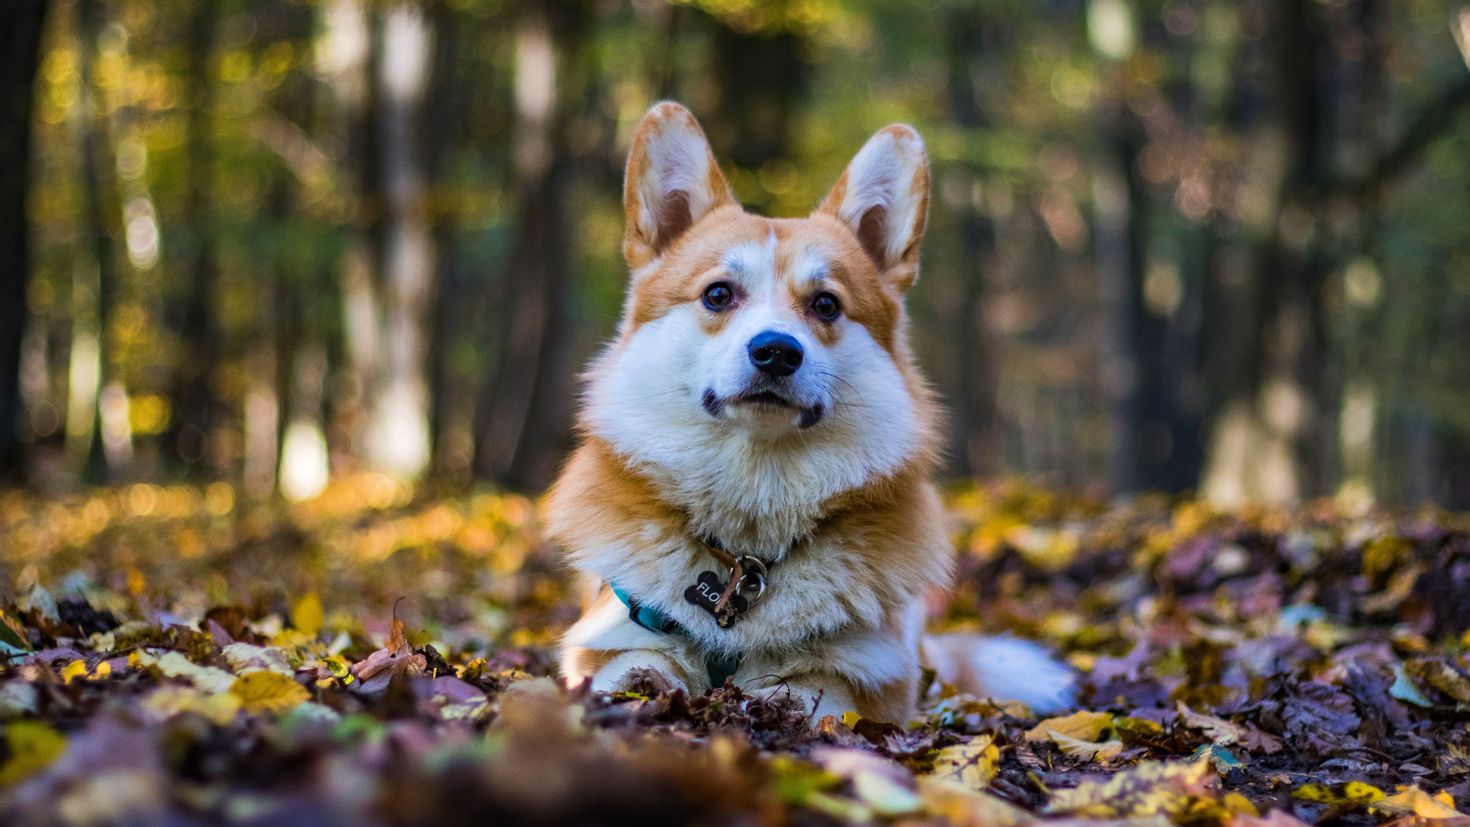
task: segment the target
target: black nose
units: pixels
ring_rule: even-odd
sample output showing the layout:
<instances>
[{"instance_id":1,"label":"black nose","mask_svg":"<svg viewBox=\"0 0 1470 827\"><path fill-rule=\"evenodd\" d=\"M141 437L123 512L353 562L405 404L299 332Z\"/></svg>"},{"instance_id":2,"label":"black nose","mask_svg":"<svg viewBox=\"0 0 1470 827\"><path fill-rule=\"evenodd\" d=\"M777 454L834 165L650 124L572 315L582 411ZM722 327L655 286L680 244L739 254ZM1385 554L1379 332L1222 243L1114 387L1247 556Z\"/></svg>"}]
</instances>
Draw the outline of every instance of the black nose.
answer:
<instances>
[{"instance_id":1,"label":"black nose","mask_svg":"<svg viewBox=\"0 0 1470 827\"><path fill-rule=\"evenodd\" d=\"M775 377L785 377L795 372L803 362L803 351L799 342L793 336L773 331L765 331L756 335L748 344L748 354L753 365L762 372Z\"/></svg>"}]
</instances>

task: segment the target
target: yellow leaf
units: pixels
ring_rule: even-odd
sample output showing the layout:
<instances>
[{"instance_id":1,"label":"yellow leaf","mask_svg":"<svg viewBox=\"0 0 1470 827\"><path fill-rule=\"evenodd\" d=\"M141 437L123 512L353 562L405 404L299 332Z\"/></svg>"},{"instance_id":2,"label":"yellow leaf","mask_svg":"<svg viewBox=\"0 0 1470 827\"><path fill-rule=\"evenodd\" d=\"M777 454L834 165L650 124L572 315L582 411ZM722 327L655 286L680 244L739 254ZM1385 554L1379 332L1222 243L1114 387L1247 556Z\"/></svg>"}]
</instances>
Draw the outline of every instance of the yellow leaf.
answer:
<instances>
[{"instance_id":1,"label":"yellow leaf","mask_svg":"<svg viewBox=\"0 0 1470 827\"><path fill-rule=\"evenodd\" d=\"M8 786L45 768L61 755L66 745L65 737L51 727L38 721L23 720L11 723L3 727L8 756L0 768L0 787Z\"/></svg>"},{"instance_id":2,"label":"yellow leaf","mask_svg":"<svg viewBox=\"0 0 1470 827\"><path fill-rule=\"evenodd\" d=\"M1400 816L1415 816L1422 819L1437 820L1460 818L1465 817L1451 805L1436 796L1432 796L1415 785L1402 789L1394 795L1379 800L1372 804L1371 809L1377 812Z\"/></svg>"},{"instance_id":3,"label":"yellow leaf","mask_svg":"<svg viewBox=\"0 0 1470 827\"><path fill-rule=\"evenodd\" d=\"M1260 815L1259 811L1253 803L1243 795L1237 792L1228 792L1222 798L1222 803L1229 812L1256 817Z\"/></svg>"},{"instance_id":4,"label":"yellow leaf","mask_svg":"<svg viewBox=\"0 0 1470 827\"><path fill-rule=\"evenodd\" d=\"M1210 795L1207 786L1214 774L1205 760L1192 763L1168 762L1144 762L1100 781L1086 781L1075 788L1054 792L1045 809L1047 814L1070 814L1086 818L1140 818L1166 814L1178 821L1195 821L1199 815L1213 811L1217 815L1222 808Z\"/></svg>"},{"instance_id":5,"label":"yellow leaf","mask_svg":"<svg viewBox=\"0 0 1470 827\"><path fill-rule=\"evenodd\" d=\"M351 679L350 670L350 665L344 658L334 655L323 656L319 661L321 665L332 677L340 679L350 683Z\"/></svg>"},{"instance_id":6,"label":"yellow leaf","mask_svg":"<svg viewBox=\"0 0 1470 827\"><path fill-rule=\"evenodd\" d=\"M184 713L195 713L221 727L231 723L242 706L240 698L229 692L206 694L193 688L175 685L165 685L157 688L141 701L142 708L154 714L158 719L165 720Z\"/></svg>"},{"instance_id":7,"label":"yellow leaf","mask_svg":"<svg viewBox=\"0 0 1470 827\"><path fill-rule=\"evenodd\" d=\"M922 776L917 779L919 797L925 813L941 819L943 823L965 827L1011 827L1032 823L1035 819L1030 813L996 796L970 788L959 782L935 776Z\"/></svg>"},{"instance_id":8,"label":"yellow leaf","mask_svg":"<svg viewBox=\"0 0 1470 827\"><path fill-rule=\"evenodd\" d=\"M315 637L321 629L324 617L322 604L318 596L314 591L306 595L291 608L291 621L293 626L303 634L309 637Z\"/></svg>"},{"instance_id":9,"label":"yellow leaf","mask_svg":"<svg viewBox=\"0 0 1470 827\"><path fill-rule=\"evenodd\" d=\"M1088 760L1104 762L1118 756L1123 748L1122 740L1115 739L1104 742L1087 741L1062 735L1053 731L1050 738L1064 754Z\"/></svg>"},{"instance_id":10,"label":"yellow leaf","mask_svg":"<svg viewBox=\"0 0 1470 827\"><path fill-rule=\"evenodd\" d=\"M156 656L148 651L138 652L140 665L156 670L165 676L183 678L198 688L207 692L227 691L236 679L229 672L215 667L201 666L192 662L181 652L168 652L161 656Z\"/></svg>"},{"instance_id":11,"label":"yellow leaf","mask_svg":"<svg viewBox=\"0 0 1470 827\"><path fill-rule=\"evenodd\" d=\"M1293 798L1336 806L1353 805L1360 806L1383 800L1386 794L1378 788L1365 782L1354 781L1341 785L1305 784L1292 791Z\"/></svg>"},{"instance_id":12,"label":"yellow leaf","mask_svg":"<svg viewBox=\"0 0 1470 827\"><path fill-rule=\"evenodd\" d=\"M968 789L977 790L987 787L996 775L999 752L993 741L993 736L986 734L973 737L967 742L948 747L940 751L935 758L932 776L958 782Z\"/></svg>"},{"instance_id":13,"label":"yellow leaf","mask_svg":"<svg viewBox=\"0 0 1470 827\"><path fill-rule=\"evenodd\" d=\"M87 666L84 660L78 659L70 662L63 668L60 674L64 684L69 684L78 677L85 677L88 671Z\"/></svg>"},{"instance_id":14,"label":"yellow leaf","mask_svg":"<svg viewBox=\"0 0 1470 827\"><path fill-rule=\"evenodd\" d=\"M888 816L910 813L920 809L921 803L916 793L910 786L912 778L901 765L863 750L828 748L820 748L813 753L814 760L826 771L850 782L857 800L874 812Z\"/></svg>"},{"instance_id":15,"label":"yellow leaf","mask_svg":"<svg viewBox=\"0 0 1470 827\"><path fill-rule=\"evenodd\" d=\"M1103 712L1084 711L1076 712L1068 716L1044 719L1025 733L1025 739L1030 742L1050 740L1053 733L1070 738L1085 741L1097 741L1113 723L1113 715Z\"/></svg>"},{"instance_id":16,"label":"yellow leaf","mask_svg":"<svg viewBox=\"0 0 1470 827\"><path fill-rule=\"evenodd\" d=\"M240 700L242 708L249 712L272 712L290 709L309 699L309 693L291 677L277 672L262 670L257 670L239 676L229 688L229 692Z\"/></svg>"},{"instance_id":17,"label":"yellow leaf","mask_svg":"<svg viewBox=\"0 0 1470 827\"><path fill-rule=\"evenodd\" d=\"M260 647L245 643L231 643L221 650L222 655L236 673L243 673L258 669L272 671L289 676L293 673L287 653L282 649L274 647Z\"/></svg>"}]
</instances>

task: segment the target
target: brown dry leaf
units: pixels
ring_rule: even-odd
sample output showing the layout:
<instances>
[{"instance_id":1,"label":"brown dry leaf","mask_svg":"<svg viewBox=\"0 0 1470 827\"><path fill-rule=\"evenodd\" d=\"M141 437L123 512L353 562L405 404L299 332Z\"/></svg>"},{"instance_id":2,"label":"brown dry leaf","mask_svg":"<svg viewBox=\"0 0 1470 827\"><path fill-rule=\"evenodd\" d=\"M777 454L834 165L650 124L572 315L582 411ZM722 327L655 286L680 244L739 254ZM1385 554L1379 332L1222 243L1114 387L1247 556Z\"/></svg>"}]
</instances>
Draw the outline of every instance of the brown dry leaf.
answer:
<instances>
[{"instance_id":1,"label":"brown dry leaf","mask_svg":"<svg viewBox=\"0 0 1470 827\"><path fill-rule=\"evenodd\" d=\"M397 615L397 610L395 605L390 634L385 648L394 654L400 654L409 647L406 636L406 631L403 622Z\"/></svg>"},{"instance_id":2,"label":"brown dry leaf","mask_svg":"<svg viewBox=\"0 0 1470 827\"><path fill-rule=\"evenodd\" d=\"M1177 708L1181 719L1186 726L1202 731L1214 744L1226 746L1240 742L1244 733L1241 728L1232 722L1218 717L1196 712L1188 707L1183 701L1178 701Z\"/></svg>"}]
</instances>

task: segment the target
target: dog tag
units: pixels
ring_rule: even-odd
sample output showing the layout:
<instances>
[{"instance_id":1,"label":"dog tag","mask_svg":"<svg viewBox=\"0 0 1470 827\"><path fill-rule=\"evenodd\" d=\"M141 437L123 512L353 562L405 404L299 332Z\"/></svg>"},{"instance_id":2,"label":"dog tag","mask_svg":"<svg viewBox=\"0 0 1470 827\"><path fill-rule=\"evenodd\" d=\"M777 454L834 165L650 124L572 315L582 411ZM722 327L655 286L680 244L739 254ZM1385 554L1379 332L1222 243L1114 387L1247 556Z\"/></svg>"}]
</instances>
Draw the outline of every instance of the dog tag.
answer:
<instances>
[{"instance_id":1,"label":"dog tag","mask_svg":"<svg viewBox=\"0 0 1470 827\"><path fill-rule=\"evenodd\" d=\"M748 599L738 594L734 594L723 612L717 612L715 607L727 584L720 579L715 572L707 571L700 574L696 583L687 588L684 597L686 601L708 612L714 617L721 628L727 628L735 623L749 607Z\"/></svg>"}]
</instances>

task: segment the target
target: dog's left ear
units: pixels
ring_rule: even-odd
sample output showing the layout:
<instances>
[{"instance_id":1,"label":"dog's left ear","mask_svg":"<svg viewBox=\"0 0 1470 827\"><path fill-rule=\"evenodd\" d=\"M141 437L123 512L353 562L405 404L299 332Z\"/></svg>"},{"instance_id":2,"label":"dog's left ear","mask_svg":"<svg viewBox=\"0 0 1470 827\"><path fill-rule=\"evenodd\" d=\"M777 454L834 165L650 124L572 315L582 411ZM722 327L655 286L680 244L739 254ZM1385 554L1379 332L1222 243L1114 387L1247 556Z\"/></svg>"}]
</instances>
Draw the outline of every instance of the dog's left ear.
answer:
<instances>
[{"instance_id":1,"label":"dog's left ear","mask_svg":"<svg viewBox=\"0 0 1470 827\"><path fill-rule=\"evenodd\" d=\"M895 123L879 131L862 147L818 209L836 217L850 228L885 280L902 293L917 280L920 242L926 226L929 195L929 176L927 155L922 139L912 127Z\"/></svg>"}]
</instances>

